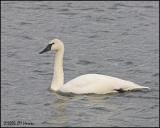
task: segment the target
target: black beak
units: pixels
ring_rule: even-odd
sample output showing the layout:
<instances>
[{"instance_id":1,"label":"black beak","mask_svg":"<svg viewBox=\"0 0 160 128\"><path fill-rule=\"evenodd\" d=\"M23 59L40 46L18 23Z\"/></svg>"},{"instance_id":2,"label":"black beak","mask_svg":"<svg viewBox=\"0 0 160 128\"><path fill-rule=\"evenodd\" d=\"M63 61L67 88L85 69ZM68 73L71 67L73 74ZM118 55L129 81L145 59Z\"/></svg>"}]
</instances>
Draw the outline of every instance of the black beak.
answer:
<instances>
[{"instance_id":1,"label":"black beak","mask_svg":"<svg viewBox=\"0 0 160 128\"><path fill-rule=\"evenodd\" d=\"M45 49L38 53L41 54L45 52L52 50L51 49L52 44L49 44Z\"/></svg>"}]
</instances>

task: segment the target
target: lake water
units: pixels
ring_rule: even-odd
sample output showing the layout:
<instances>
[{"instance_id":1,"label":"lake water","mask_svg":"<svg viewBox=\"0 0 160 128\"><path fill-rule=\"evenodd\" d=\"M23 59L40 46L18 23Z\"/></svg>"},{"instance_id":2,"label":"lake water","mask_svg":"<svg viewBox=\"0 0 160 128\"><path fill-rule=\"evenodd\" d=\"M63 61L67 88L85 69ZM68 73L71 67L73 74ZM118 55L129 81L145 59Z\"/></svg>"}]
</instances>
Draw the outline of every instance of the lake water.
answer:
<instances>
[{"instance_id":1,"label":"lake water","mask_svg":"<svg viewBox=\"0 0 160 128\"><path fill-rule=\"evenodd\" d=\"M106 126L110 127L116 126L121 127L138 126L159 126L159 6L158 1L152 1L148 2L142 1L138 2L132 1L110 1L106 2L102 1L83 1L41 1L34 2L28 1L17 2L15 1L2 1L1 18L1 96L1 126L75 126ZM152 91L142 91L119 93L112 95L62 95L49 90L52 78L54 58L51 52L42 55L38 54L54 37L61 39L65 43L64 70L65 82L66 82L80 75L88 73L97 73L116 77L131 81L144 86L150 87Z\"/></svg>"}]
</instances>

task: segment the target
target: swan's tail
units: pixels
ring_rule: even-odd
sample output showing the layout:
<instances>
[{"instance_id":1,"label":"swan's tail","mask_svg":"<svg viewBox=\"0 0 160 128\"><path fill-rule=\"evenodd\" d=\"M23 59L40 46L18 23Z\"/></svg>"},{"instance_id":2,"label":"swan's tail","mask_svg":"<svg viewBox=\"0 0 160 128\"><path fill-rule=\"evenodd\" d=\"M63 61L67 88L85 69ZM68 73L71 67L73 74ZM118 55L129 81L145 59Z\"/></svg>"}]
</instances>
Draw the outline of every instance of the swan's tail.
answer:
<instances>
[{"instance_id":1,"label":"swan's tail","mask_svg":"<svg viewBox=\"0 0 160 128\"><path fill-rule=\"evenodd\" d=\"M143 86L133 83L132 82L132 86L131 86L126 90L140 90L144 89L151 90L151 88Z\"/></svg>"},{"instance_id":2,"label":"swan's tail","mask_svg":"<svg viewBox=\"0 0 160 128\"><path fill-rule=\"evenodd\" d=\"M143 86L141 86L142 89L146 89L150 90L151 88Z\"/></svg>"},{"instance_id":3,"label":"swan's tail","mask_svg":"<svg viewBox=\"0 0 160 128\"><path fill-rule=\"evenodd\" d=\"M135 89L144 89L151 90L151 88L144 86L143 86L136 84L137 86L136 85Z\"/></svg>"}]
</instances>

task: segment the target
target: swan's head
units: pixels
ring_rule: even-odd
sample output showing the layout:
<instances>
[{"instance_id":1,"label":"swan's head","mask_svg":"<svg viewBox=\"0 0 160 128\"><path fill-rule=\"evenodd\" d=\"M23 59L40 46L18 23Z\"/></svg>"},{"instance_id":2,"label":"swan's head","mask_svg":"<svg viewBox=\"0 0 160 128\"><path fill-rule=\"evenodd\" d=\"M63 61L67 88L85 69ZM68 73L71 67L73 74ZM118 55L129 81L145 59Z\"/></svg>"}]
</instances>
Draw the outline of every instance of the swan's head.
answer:
<instances>
[{"instance_id":1,"label":"swan's head","mask_svg":"<svg viewBox=\"0 0 160 128\"><path fill-rule=\"evenodd\" d=\"M57 52L57 51L64 50L64 46L62 41L58 39L54 39L50 42L49 43L46 48L39 53L40 54L41 54L48 51L53 50Z\"/></svg>"}]
</instances>

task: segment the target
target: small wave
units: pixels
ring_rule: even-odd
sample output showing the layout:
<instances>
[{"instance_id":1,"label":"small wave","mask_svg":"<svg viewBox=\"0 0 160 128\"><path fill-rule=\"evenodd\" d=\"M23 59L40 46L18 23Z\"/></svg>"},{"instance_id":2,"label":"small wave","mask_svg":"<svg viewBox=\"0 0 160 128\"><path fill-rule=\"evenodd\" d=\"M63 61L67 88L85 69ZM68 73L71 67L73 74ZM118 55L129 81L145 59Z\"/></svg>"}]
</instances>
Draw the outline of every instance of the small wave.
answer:
<instances>
[{"instance_id":1,"label":"small wave","mask_svg":"<svg viewBox=\"0 0 160 128\"><path fill-rule=\"evenodd\" d=\"M33 10L41 10L43 8L37 7L29 7L24 9Z\"/></svg>"},{"instance_id":2,"label":"small wave","mask_svg":"<svg viewBox=\"0 0 160 128\"><path fill-rule=\"evenodd\" d=\"M64 57L64 60L72 60L70 58L66 57Z\"/></svg>"},{"instance_id":3,"label":"small wave","mask_svg":"<svg viewBox=\"0 0 160 128\"><path fill-rule=\"evenodd\" d=\"M104 31L99 31L105 33L109 33L111 32L106 30Z\"/></svg>"},{"instance_id":4,"label":"small wave","mask_svg":"<svg viewBox=\"0 0 160 128\"><path fill-rule=\"evenodd\" d=\"M133 107L128 107L124 109L124 111L133 110L135 110L135 108Z\"/></svg>"},{"instance_id":5,"label":"small wave","mask_svg":"<svg viewBox=\"0 0 160 128\"><path fill-rule=\"evenodd\" d=\"M72 3L68 2L70 3L66 3L63 7L73 8L72 5Z\"/></svg>"},{"instance_id":6,"label":"small wave","mask_svg":"<svg viewBox=\"0 0 160 128\"><path fill-rule=\"evenodd\" d=\"M50 9L54 9L54 8L47 5L41 4L43 5L39 5L41 9L49 10Z\"/></svg>"},{"instance_id":7,"label":"small wave","mask_svg":"<svg viewBox=\"0 0 160 128\"><path fill-rule=\"evenodd\" d=\"M159 107L159 105L155 104L149 108L151 109L151 110Z\"/></svg>"},{"instance_id":8,"label":"small wave","mask_svg":"<svg viewBox=\"0 0 160 128\"><path fill-rule=\"evenodd\" d=\"M44 121L40 124L54 124L46 121Z\"/></svg>"},{"instance_id":9,"label":"small wave","mask_svg":"<svg viewBox=\"0 0 160 128\"><path fill-rule=\"evenodd\" d=\"M2 85L13 86L11 83L7 82L3 82L1 83Z\"/></svg>"},{"instance_id":10,"label":"small wave","mask_svg":"<svg viewBox=\"0 0 160 128\"><path fill-rule=\"evenodd\" d=\"M29 79L38 79L38 78L31 76L30 75Z\"/></svg>"},{"instance_id":11,"label":"small wave","mask_svg":"<svg viewBox=\"0 0 160 128\"><path fill-rule=\"evenodd\" d=\"M140 35L136 33L123 32L123 33L120 34L122 35Z\"/></svg>"},{"instance_id":12,"label":"small wave","mask_svg":"<svg viewBox=\"0 0 160 128\"><path fill-rule=\"evenodd\" d=\"M153 16L148 14L140 13L139 14L140 16L147 17L151 17L151 18L155 16Z\"/></svg>"},{"instance_id":13,"label":"small wave","mask_svg":"<svg viewBox=\"0 0 160 128\"><path fill-rule=\"evenodd\" d=\"M64 71L75 71L75 70L67 68L64 67Z\"/></svg>"},{"instance_id":14,"label":"small wave","mask_svg":"<svg viewBox=\"0 0 160 128\"><path fill-rule=\"evenodd\" d=\"M107 17L105 18L101 18L104 20L108 20L112 21L117 20L113 18L109 18Z\"/></svg>"},{"instance_id":15,"label":"small wave","mask_svg":"<svg viewBox=\"0 0 160 128\"><path fill-rule=\"evenodd\" d=\"M116 59L110 58L108 59L107 60L107 61L114 62L121 62L125 60L120 59Z\"/></svg>"},{"instance_id":16,"label":"small wave","mask_svg":"<svg viewBox=\"0 0 160 128\"><path fill-rule=\"evenodd\" d=\"M120 8L118 7L122 7L133 8L146 8L150 9L154 9L158 8L150 5L143 6L135 5L128 5L121 3L117 3L115 4L111 7L107 8L109 9L116 10Z\"/></svg>"},{"instance_id":17,"label":"small wave","mask_svg":"<svg viewBox=\"0 0 160 128\"><path fill-rule=\"evenodd\" d=\"M151 84L153 82L149 81L145 81L144 84Z\"/></svg>"},{"instance_id":18,"label":"small wave","mask_svg":"<svg viewBox=\"0 0 160 128\"><path fill-rule=\"evenodd\" d=\"M43 73L45 71L37 70L33 70L33 72L39 73Z\"/></svg>"},{"instance_id":19,"label":"small wave","mask_svg":"<svg viewBox=\"0 0 160 128\"><path fill-rule=\"evenodd\" d=\"M83 65L95 64L95 62L93 62L85 60L78 60L80 61L76 63L78 64Z\"/></svg>"},{"instance_id":20,"label":"small wave","mask_svg":"<svg viewBox=\"0 0 160 128\"><path fill-rule=\"evenodd\" d=\"M112 41L114 42L110 42L113 43L120 43L117 41Z\"/></svg>"},{"instance_id":21,"label":"small wave","mask_svg":"<svg viewBox=\"0 0 160 128\"><path fill-rule=\"evenodd\" d=\"M104 107L93 107L89 109L101 110L102 111L106 111L110 112L110 110L108 110Z\"/></svg>"},{"instance_id":22,"label":"small wave","mask_svg":"<svg viewBox=\"0 0 160 128\"><path fill-rule=\"evenodd\" d=\"M18 24L23 25L30 25L32 23L26 22L21 22Z\"/></svg>"},{"instance_id":23,"label":"small wave","mask_svg":"<svg viewBox=\"0 0 160 128\"><path fill-rule=\"evenodd\" d=\"M52 104L49 103L45 103L44 106L48 106Z\"/></svg>"},{"instance_id":24,"label":"small wave","mask_svg":"<svg viewBox=\"0 0 160 128\"><path fill-rule=\"evenodd\" d=\"M17 101L19 102L14 102L17 104L22 105L26 105L28 104L22 101Z\"/></svg>"},{"instance_id":25,"label":"small wave","mask_svg":"<svg viewBox=\"0 0 160 128\"><path fill-rule=\"evenodd\" d=\"M62 8L64 9L60 9L59 12L65 12L70 10L67 8Z\"/></svg>"},{"instance_id":26,"label":"small wave","mask_svg":"<svg viewBox=\"0 0 160 128\"><path fill-rule=\"evenodd\" d=\"M132 70L134 69L127 70L130 72L130 71L136 73L150 73L150 72L138 69Z\"/></svg>"},{"instance_id":27,"label":"small wave","mask_svg":"<svg viewBox=\"0 0 160 128\"><path fill-rule=\"evenodd\" d=\"M38 6L44 7L48 7L48 5L44 4Z\"/></svg>"},{"instance_id":28,"label":"small wave","mask_svg":"<svg viewBox=\"0 0 160 128\"><path fill-rule=\"evenodd\" d=\"M144 8L156 8L153 6L148 5L146 6L141 6Z\"/></svg>"},{"instance_id":29,"label":"small wave","mask_svg":"<svg viewBox=\"0 0 160 128\"><path fill-rule=\"evenodd\" d=\"M12 109L10 109L10 111L14 111L18 109L14 108Z\"/></svg>"},{"instance_id":30,"label":"small wave","mask_svg":"<svg viewBox=\"0 0 160 128\"><path fill-rule=\"evenodd\" d=\"M19 10L23 9L23 10L27 8L17 6L16 9L21 9Z\"/></svg>"},{"instance_id":31,"label":"small wave","mask_svg":"<svg viewBox=\"0 0 160 128\"><path fill-rule=\"evenodd\" d=\"M50 73L39 73L39 75L49 75L50 76L54 74Z\"/></svg>"},{"instance_id":32,"label":"small wave","mask_svg":"<svg viewBox=\"0 0 160 128\"><path fill-rule=\"evenodd\" d=\"M69 12L67 13L58 13L60 14L69 16L73 16L78 14L79 13Z\"/></svg>"},{"instance_id":33,"label":"small wave","mask_svg":"<svg viewBox=\"0 0 160 128\"><path fill-rule=\"evenodd\" d=\"M108 8L108 9L115 10L120 9L118 8L122 6L123 7L132 7L134 6L125 5L121 3L115 3L114 5Z\"/></svg>"},{"instance_id":34,"label":"small wave","mask_svg":"<svg viewBox=\"0 0 160 128\"><path fill-rule=\"evenodd\" d=\"M93 10L97 10L97 8L94 8L90 7L92 8L87 8L75 9L76 10L84 11Z\"/></svg>"},{"instance_id":35,"label":"small wave","mask_svg":"<svg viewBox=\"0 0 160 128\"><path fill-rule=\"evenodd\" d=\"M53 10L55 8L51 7L49 7L45 9L49 10Z\"/></svg>"},{"instance_id":36,"label":"small wave","mask_svg":"<svg viewBox=\"0 0 160 128\"><path fill-rule=\"evenodd\" d=\"M24 36L26 35L22 36L24 38L28 40L31 40L34 39L28 36Z\"/></svg>"},{"instance_id":37,"label":"small wave","mask_svg":"<svg viewBox=\"0 0 160 128\"><path fill-rule=\"evenodd\" d=\"M11 54L11 52L7 54L7 57L13 57L17 54L12 52Z\"/></svg>"},{"instance_id":38,"label":"small wave","mask_svg":"<svg viewBox=\"0 0 160 128\"><path fill-rule=\"evenodd\" d=\"M153 77L155 77L159 76L159 73L156 73L152 74Z\"/></svg>"},{"instance_id":39,"label":"small wave","mask_svg":"<svg viewBox=\"0 0 160 128\"><path fill-rule=\"evenodd\" d=\"M50 65L52 63L48 62L43 62L41 63L37 64L39 65Z\"/></svg>"},{"instance_id":40,"label":"small wave","mask_svg":"<svg viewBox=\"0 0 160 128\"><path fill-rule=\"evenodd\" d=\"M96 35L89 36L89 38L98 38L98 35L94 34Z\"/></svg>"},{"instance_id":41,"label":"small wave","mask_svg":"<svg viewBox=\"0 0 160 128\"><path fill-rule=\"evenodd\" d=\"M105 11L101 9L97 9L94 11L99 12L103 12Z\"/></svg>"},{"instance_id":42,"label":"small wave","mask_svg":"<svg viewBox=\"0 0 160 128\"><path fill-rule=\"evenodd\" d=\"M49 75L49 76L53 74L49 72L48 74L46 71L38 70L33 70L34 73L38 73L38 75ZM37 79L37 78L36 77L36 79Z\"/></svg>"},{"instance_id":43,"label":"small wave","mask_svg":"<svg viewBox=\"0 0 160 128\"><path fill-rule=\"evenodd\" d=\"M134 63L132 61L128 61L124 63L127 65L134 65Z\"/></svg>"},{"instance_id":44,"label":"small wave","mask_svg":"<svg viewBox=\"0 0 160 128\"><path fill-rule=\"evenodd\" d=\"M160 98L156 97L151 97L145 96L147 97L143 96L135 96L131 95L133 96L124 96L128 98L132 98L145 99L153 99L158 100Z\"/></svg>"},{"instance_id":45,"label":"small wave","mask_svg":"<svg viewBox=\"0 0 160 128\"><path fill-rule=\"evenodd\" d=\"M109 7L106 9L117 10L118 9L117 6L111 6L113 7Z\"/></svg>"}]
</instances>

